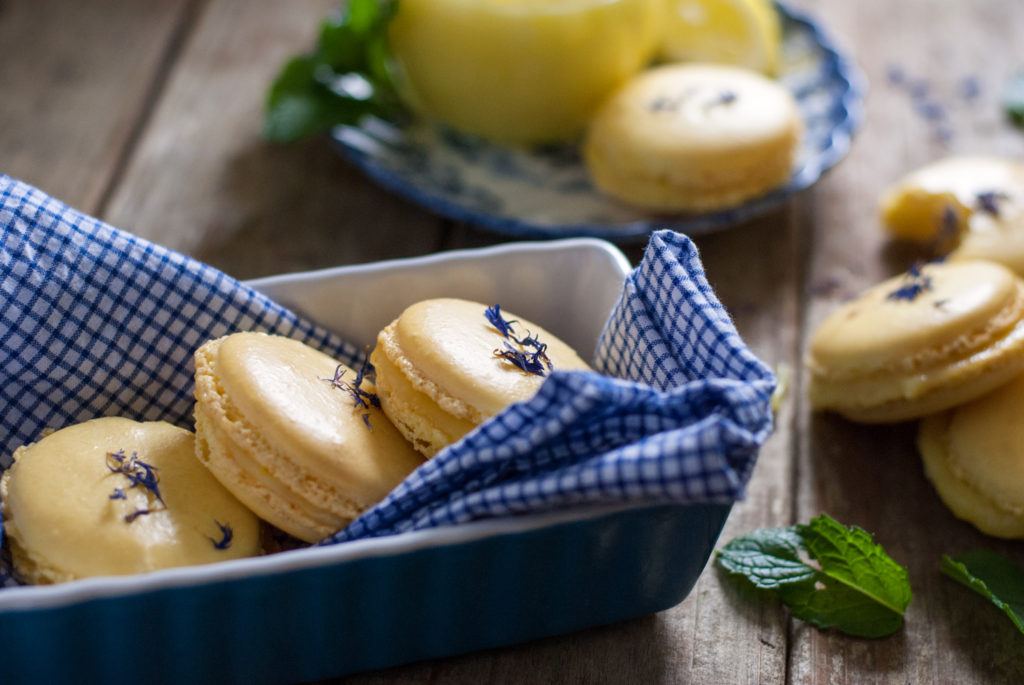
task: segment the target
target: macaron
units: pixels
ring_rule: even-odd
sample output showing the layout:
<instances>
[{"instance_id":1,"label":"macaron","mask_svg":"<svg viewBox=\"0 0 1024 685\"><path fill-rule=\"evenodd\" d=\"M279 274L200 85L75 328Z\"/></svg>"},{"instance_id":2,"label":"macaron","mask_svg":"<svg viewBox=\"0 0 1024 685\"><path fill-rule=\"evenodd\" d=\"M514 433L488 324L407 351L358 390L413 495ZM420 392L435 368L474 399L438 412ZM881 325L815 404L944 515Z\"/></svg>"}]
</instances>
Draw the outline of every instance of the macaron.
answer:
<instances>
[{"instance_id":1,"label":"macaron","mask_svg":"<svg viewBox=\"0 0 1024 685\"><path fill-rule=\"evenodd\" d=\"M533 397L551 371L590 369L573 349L543 328L514 314L503 312L500 307L459 299L441 298L422 301L407 308L381 332L370 358L376 372L376 386L382 407L394 424L421 453L428 457L434 455L510 405Z\"/></svg>"},{"instance_id":2,"label":"macaron","mask_svg":"<svg viewBox=\"0 0 1024 685\"><path fill-rule=\"evenodd\" d=\"M1024 375L1018 375L1012 380L980 398L946 412L924 418L919 425L918 445L927 474L941 498L956 516L971 523L986 534L1006 538L1024 538L1024 423L1020 420L1024 411Z\"/></svg>"},{"instance_id":3,"label":"macaron","mask_svg":"<svg viewBox=\"0 0 1024 685\"><path fill-rule=\"evenodd\" d=\"M810 342L806 363L810 372L809 395L814 409L835 411L854 421L878 423L913 419L969 401L1010 380L1024 368L1024 282L1003 265L979 260L927 264L881 283L836 310L819 325Z\"/></svg>"},{"instance_id":4,"label":"macaron","mask_svg":"<svg viewBox=\"0 0 1024 685\"><path fill-rule=\"evenodd\" d=\"M996 156L953 156L942 159L913 171L884 192L879 204L882 223L892 237L926 244L939 252L950 252L948 259L987 259L1004 264L1024 276L1024 163Z\"/></svg>"},{"instance_id":5,"label":"macaron","mask_svg":"<svg viewBox=\"0 0 1024 685\"><path fill-rule=\"evenodd\" d=\"M349 367L297 340L260 333L242 332L204 343L195 353L197 455L223 485L265 521L306 542L316 542L335 532L382 499L423 461L377 407L373 384Z\"/></svg>"},{"instance_id":6,"label":"macaron","mask_svg":"<svg viewBox=\"0 0 1024 685\"><path fill-rule=\"evenodd\" d=\"M703 212L737 205L783 184L791 176L804 124L795 99L785 87L755 71L733 66L705 64L670 64L644 71L619 89L602 104L591 121L583 145L583 160L596 187L605 194L635 206L657 212Z\"/></svg>"},{"instance_id":7,"label":"macaron","mask_svg":"<svg viewBox=\"0 0 1024 685\"><path fill-rule=\"evenodd\" d=\"M15 451L14 462L0 480L4 528L17 577L32 584L56 583L94 576L121 575L253 556L260 553L260 525L258 519L210 474L195 457L193 433L163 422L139 422L119 417L105 417L65 427Z\"/></svg>"}]
</instances>

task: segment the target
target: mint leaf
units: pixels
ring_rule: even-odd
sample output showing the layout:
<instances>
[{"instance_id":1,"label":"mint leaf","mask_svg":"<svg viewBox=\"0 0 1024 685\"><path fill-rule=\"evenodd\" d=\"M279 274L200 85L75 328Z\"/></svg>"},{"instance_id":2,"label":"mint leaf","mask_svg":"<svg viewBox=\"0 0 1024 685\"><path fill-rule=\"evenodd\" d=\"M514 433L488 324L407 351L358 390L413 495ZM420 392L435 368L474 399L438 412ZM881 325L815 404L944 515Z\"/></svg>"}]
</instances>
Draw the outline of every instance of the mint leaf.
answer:
<instances>
[{"instance_id":1,"label":"mint leaf","mask_svg":"<svg viewBox=\"0 0 1024 685\"><path fill-rule=\"evenodd\" d=\"M1014 74L1007 83L1004 89L1002 98L1004 109L1011 120L1015 125L1024 127L1024 69Z\"/></svg>"},{"instance_id":2,"label":"mint leaf","mask_svg":"<svg viewBox=\"0 0 1024 685\"><path fill-rule=\"evenodd\" d=\"M1013 561L1002 555L984 550L977 550L964 553L954 558L943 554L941 568L943 573L990 600L994 605L1003 610L1020 631L1024 634L1024 572Z\"/></svg>"},{"instance_id":3,"label":"mint leaf","mask_svg":"<svg viewBox=\"0 0 1024 685\"><path fill-rule=\"evenodd\" d=\"M760 529L734 539L718 552L717 561L725 570L776 596L789 607L791 614L820 628L834 627L848 634L863 637L881 637L893 633L902 626L905 609L912 598L907 571L894 561L861 528L843 526L827 515L822 515L808 524L784 528Z\"/></svg>"},{"instance_id":4,"label":"mint leaf","mask_svg":"<svg viewBox=\"0 0 1024 685\"><path fill-rule=\"evenodd\" d=\"M314 135L342 124L356 124L366 115L396 120L404 111L397 94L392 75L386 37L387 25L397 6L396 0L351 0L340 12L322 23L317 45L311 54L294 57L287 61L268 90L264 118L263 135L270 140L289 142Z\"/></svg>"},{"instance_id":5,"label":"mint leaf","mask_svg":"<svg viewBox=\"0 0 1024 685\"><path fill-rule=\"evenodd\" d=\"M800 552L802 543L800 536L791 528L764 528L734 539L718 552L717 562L731 573L744 576L758 589L777 591L781 585L809 580L813 583L818 571L808 566L801 558Z\"/></svg>"}]
</instances>

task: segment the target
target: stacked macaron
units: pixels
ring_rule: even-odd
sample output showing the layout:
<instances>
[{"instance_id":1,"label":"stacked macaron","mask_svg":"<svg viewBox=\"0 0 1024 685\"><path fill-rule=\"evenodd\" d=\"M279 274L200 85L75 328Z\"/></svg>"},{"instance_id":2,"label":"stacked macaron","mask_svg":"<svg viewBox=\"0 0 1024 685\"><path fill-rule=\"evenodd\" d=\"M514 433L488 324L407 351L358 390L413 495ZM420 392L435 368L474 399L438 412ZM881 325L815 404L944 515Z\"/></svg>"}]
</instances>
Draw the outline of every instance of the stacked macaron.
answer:
<instances>
[{"instance_id":1,"label":"stacked macaron","mask_svg":"<svg viewBox=\"0 0 1024 685\"><path fill-rule=\"evenodd\" d=\"M425 456L430 457L512 403L526 400L533 396L551 370L585 370L590 368L571 348L545 329L521 317L502 313L499 306L491 307L464 300L445 298L424 301L410 306L380 333L371 360L376 372L377 389L383 409L402 433Z\"/></svg>"},{"instance_id":2,"label":"stacked macaron","mask_svg":"<svg viewBox=\"0 0 1024 685\"><path fill-rule=\"evenodd\" d=\"M524 319L502 314L500 308L451 298L414 304L382 331L371 359L378 365L376 386L366 368L358 371L299 341L263 333L241 332L206 342L195 353L195 433L163 423L142 423L120 418L104 418L66 427L15 451L15 464L0 479L4 526L10 538L16 575L29 584L60 582L91 576L126 574L261 554L261 520L301 541L316 542L336 532L387 495L420 464L510 404L531 398L553 369L586 369L588 365L554 335Z\"/></svg>"},{"instance_id":3,"label":"stacked macaron","mask_svg":"<svg viewBox=\"0 0 1024 685\"><path fill-rule=\"evenodd\" d=\"M1024 538L1024 441L1018 417L1024 406L1024 209L1024 165L1008 160L986 157L955 157L927 166L907 176L881 197L882 220L893 237L917 241L939 250L953 250L944 261L928 263L870 289L856 299L841 306L821 323L811 340L807 358L811 405L817 409L835 411L852 420L872 423L920 419L918 445L927 475L943 500L956 516L997 537Z\"/></svg>"}]
</instances>

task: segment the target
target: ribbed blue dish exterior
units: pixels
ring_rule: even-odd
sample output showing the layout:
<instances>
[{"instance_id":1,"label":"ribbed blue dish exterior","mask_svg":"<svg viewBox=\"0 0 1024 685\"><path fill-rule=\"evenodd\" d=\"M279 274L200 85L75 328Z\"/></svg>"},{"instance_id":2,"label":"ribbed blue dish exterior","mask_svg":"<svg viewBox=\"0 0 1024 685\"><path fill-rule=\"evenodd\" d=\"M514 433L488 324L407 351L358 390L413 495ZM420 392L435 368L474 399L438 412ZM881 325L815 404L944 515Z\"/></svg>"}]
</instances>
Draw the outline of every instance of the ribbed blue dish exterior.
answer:
<instances>
[{"instance_id":1,"label":"ribbed blue dish exterior","mask_svg":"<svg viewBox=\"0 0 1024 685\"><path fill-rule=\"evenodd\" d=\"M290 571L44 608L0 613L2 683L19 683L134 683L245 684L301 682L531 640L644 615L674 606L688 594L706 564L729 511L730 505L653 506L616 512L521 532Z\"/></svg>"}]
</instances>

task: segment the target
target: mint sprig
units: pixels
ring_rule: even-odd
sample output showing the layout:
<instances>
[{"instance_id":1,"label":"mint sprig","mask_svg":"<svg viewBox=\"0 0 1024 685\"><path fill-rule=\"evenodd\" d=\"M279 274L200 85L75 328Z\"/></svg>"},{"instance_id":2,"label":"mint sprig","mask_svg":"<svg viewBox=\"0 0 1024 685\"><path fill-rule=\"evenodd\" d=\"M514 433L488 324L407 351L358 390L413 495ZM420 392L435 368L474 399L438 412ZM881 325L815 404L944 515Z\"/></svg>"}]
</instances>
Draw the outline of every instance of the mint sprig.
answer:
<instances>
[{"instance_id":1,"label":"mint sprig","mask_svg":"<svg viewBox=\"0 0 1024 685\"><path fill-rule=\"evenodd\" d=\"M889 635L902 627L905 611L912 597L907 570L892 560L867 532L855 526L846 527L825 514L804 525L759 529L731 541L717 552L717 563L728 572L777 597L789 608L793 616L823 629L833 627L850 635L873 638Z\"/></svg>"},{"instance_id":2,"label":"mint sprig","mask_svg":"<svg viewBox=\"0 0 1024 685\"><path fill-rule=\"evenodd\" d=\"M402 115L403 108L397 94L392 74L386 36L387 26L397 7L397 0L351 0L337 13L322 23L317 44L310 54L294 57L286 62L268 91L264 115L263 136L270 140L288 142L311 136L343 124L355 124L368 115L391 120Z\"/></svg>"},{"instance_id":3,"label":"mint sprig","mask_svg":"<svg viewBox=\"0 0 1024 685\"><path fill-rule=\"evenodd\" d=\"M973 550L954 557L943 555L941 565L942 572L988 599L1005 613L1020 631L1024 634L1024 572L1013 561L1002 555L984 550Z\"/></svg>"}]
</instances>

